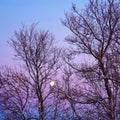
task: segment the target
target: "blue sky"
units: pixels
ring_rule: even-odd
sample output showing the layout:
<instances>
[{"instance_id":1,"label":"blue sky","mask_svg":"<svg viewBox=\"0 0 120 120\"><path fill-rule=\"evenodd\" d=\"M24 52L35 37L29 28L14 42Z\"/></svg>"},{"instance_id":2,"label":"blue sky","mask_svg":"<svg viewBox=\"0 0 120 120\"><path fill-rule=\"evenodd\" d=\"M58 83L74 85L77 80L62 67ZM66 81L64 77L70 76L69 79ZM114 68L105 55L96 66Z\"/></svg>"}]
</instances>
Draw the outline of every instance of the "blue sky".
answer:
<instances>
[{"instance_id":1,"label":"blue sky","mask_svg":"<svg viewBox=\"0 0 120 120\"><path fill-rule=\"evenodd\" d=\"M62 42L64 39L69 33L69 31L61 24L60 19L60 18L64 18L64 12L66 11L70 11L72 3L76 3L79 8L82 9L85 4L86 4L88 0L0 0L0 66L3 65L9 65L14 64L13 58L14 58L13 54L14 54L12 50L8 44L7 41L9 41L10 37L13 35L14 31L21 27L22 24L28 25L28 26L32 24L33 23L39 22L39 25L40 29L50 30L55 36L55 38L58 43L59 44L63 44Z\"/></svg>"}]
</instances>

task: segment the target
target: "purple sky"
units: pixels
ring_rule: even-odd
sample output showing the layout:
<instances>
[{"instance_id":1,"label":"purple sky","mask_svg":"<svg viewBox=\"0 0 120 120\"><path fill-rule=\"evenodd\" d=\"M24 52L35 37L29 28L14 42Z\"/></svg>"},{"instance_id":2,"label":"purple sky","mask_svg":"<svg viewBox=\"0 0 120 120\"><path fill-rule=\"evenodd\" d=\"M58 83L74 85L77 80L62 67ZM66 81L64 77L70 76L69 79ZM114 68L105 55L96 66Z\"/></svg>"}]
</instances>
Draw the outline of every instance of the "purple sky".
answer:
<instances>
[{"instance_id":1,"label":"purple sky","mask_svg":"<svg viewBox=\"0 0 120 120\"><path fill-rule=\"evenodd\" d=\"M39 22L40 29L50 30L55 36L56 40L58 43L58 44L62 45L62 41L64 40L65 36L67 36L69 32L61 23L60 20L60 18L64 18L64 12L66 11L70 11L72 3L76 3L79 8L82 9L85 4L86 4L88 0L0 0L0 66L3 65L14 65L14 57L13 55L14 53L11 48L8 44L7 41L9 41L10 37L13 35L14 31L21 27L22 24L29 25L30 25L34 22Z\"/></svg>"}]
</instances>

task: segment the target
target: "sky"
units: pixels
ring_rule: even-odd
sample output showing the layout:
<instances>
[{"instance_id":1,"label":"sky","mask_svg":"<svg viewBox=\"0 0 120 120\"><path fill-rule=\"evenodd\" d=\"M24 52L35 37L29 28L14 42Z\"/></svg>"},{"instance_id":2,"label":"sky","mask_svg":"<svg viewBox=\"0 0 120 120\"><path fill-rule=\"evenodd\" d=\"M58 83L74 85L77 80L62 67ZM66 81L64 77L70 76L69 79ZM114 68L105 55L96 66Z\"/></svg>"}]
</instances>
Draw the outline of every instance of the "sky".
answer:
<instances>
[{"instance_id":1,"label":"sky","mask_svg":"<svg viewBox=\"0 0 120 120\"><path fill-rule=\"evenodd\" d=\"M0 66L5 65L15 65L14 52L13 50L8 43L13 35L15 30L18 30L23 24L27 26L31 25L33 23L37 23L38 21L39 28L45 30L51 30L49 31L53 33L57 42L60 46L65 44L63 42L65 37L69 34L69 32L62 24L60 20L61 18L63 19L65 18L64 13L70 11L72 3L75 3L81 10L85 6L88 0L0 0Z\"/></svg>"}]
</instances>

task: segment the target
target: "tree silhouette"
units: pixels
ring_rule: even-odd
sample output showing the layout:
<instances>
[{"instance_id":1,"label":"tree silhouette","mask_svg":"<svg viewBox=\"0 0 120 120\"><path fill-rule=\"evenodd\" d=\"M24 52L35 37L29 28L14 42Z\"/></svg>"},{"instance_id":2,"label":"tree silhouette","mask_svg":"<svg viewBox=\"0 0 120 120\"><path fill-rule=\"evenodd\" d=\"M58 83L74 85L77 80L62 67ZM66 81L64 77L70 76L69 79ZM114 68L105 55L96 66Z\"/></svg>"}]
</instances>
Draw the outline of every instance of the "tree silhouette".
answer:
<instances>
[{"instance_id":1,"label":"tree silhouette","mask_svg":"<svg viewBox=\"0 0 120 120\"><path fill-rule=\"evenodd\" d=\"M85 80L87 84L87 88L84 95L86 104L92 104L92 103L98 106L107 115L108 119L112 120L116 120L118 117L117 106L118 108L117 104L119 100L119 92L120 88L119 84L120 80L119 70L120 66L119 62L120 56L119 51L120 43L119 45L120 38L119 40L120 30L119 28L120 24L120 3L119 1L111 0L100 1L96 0L89 0L89 3L85 10L81 12L82 11L78 10L76 6L74 4L73 7L72 12L68 14L68 13L65 14L66 18L61 22L72 32L72 36L67 37L66 40L69 43L73 46L69 51L68 55L66 55L66 63L71 67L77 72L78 72L81 77L81 79L85 79ZM86 63L80 66L75 64L75 63L70 62L73 55L79 55L81 54L85 54L89 57L91 57L93 62L89 65L86 65L89 63Z\"/></svg>"},{"instance_id":2,"label":"tree silhouette","mask_svg":"<svg viewBox=\"0 0 120 120\"><path fill-rule=\"evenodd\" d=\"M29 82L30 82L36 94L37 99L38 103L38 106L39 120L43 120L45 117L47 113L47 109L46 105L47 105L46 101L50 93L49 92L48 87L53 75L55 75L59 67L59 65L57 64L59 57L60 51L56 48L53 46L54 40L54 38L52 34L48 31L40 31L36 29L36 24L32 24L30 28L25 28L25 26L17 32L15 32L15 34L10 43L15 51L17 57L21 59L25 66L26 71L30 78Z\"/></svg>"}]
</instances>

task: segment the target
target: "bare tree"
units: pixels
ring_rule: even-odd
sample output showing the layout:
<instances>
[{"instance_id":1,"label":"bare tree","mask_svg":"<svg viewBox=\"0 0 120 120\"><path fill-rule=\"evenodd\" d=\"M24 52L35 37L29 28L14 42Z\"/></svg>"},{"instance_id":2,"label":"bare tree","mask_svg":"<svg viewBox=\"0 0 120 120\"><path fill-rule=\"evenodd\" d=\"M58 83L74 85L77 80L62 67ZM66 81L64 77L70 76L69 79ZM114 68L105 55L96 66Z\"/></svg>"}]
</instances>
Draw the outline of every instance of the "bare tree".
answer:
<instances>
[{"instance_id":1,"label":"bare tree","mask_svg":"<svg viewBox=\"0 0 120 120\"><path fill-rule=\"evenodd\" d=\"M31 115L30 110L30 108L34 109L29 103L31 94L30 93L30 85L28 79L22 72L18 72L15 70L11 69L7 67L3 68L0 72L2 77L1 81L2 79L3 84L0 90L0 100L1 106L0 104L1 109L0 110L4 111L4 117L7 119L16 119L25 120L29 119L34 118L34 114L32 113Z\"/></svg>"},{"instance_id":2,"label":"bare tree","mask_svg":"<svg viewBox=\"0 0 120 120\"><path fill-rule=\"evenodd\" d=\"M120 88L119 84L120 80L120 75L119 77L120 71L119 72L120 65L119 61L120 57L119 51L120 43L119 45L120 37L120 6L120 2L115 0L106 0L102 1L94 0L89 0L89 3L86 9L82 12L77 9L75 5L73 5L72 10L73 11L69 14L66 13L66 19L61 22L73 33L72 36L67 37L66 39L73 47L69 52L69 54L66 60L66 63L70 65L81 77L81 79L85 79L85 82L87 82L88 87L84 89L85 91L85 102L91 104L92 101L92 103L97 104L103 109L107 116L109 120L115 120L118 118L117 109L117 103L119 100L119 92ZM87 65L87 63L81 66L76 65L75 63L70 63L71 55L78 55L80 54L85 54L92 58L93 63L91 65Z\"/></svg>"},{"instance_id":3,"label":"bare tree","mask_svg":"<svg viewBox=\"0 0 120 120\"><path fill-rule=\"evenodd\" d=\"M64 66L64 69L62 70L63 74L61 74L61 78L56 84L53 88L53 92L55 96L56 100L55 104L57 102L60 109L57 112L58 118L62 118L61 117L65 119L66 118L70 119L71 120L75 119L76 120L81 120L82 118L82 114L84 113L80 111L83 111L83 106L82 108L80 102L79 98L81 98L82 94L81 89L79 83L74 75L73 70L71 70L71 68ZM79 103L79 107L78 105Z\"/></svg>"},{"instance_id":4,"label":"bare tree","mask_svg":"<svg viewBox=\"0 0 120 120\"><path fill-rule=\"evenodd\" d=\"M49 92L47 89L48 89L49 81L53 79L53 75L55 75L59 67L57 64L58 62L60 51L53 46L54 42L54 38L52 34L48 31L42 31L37 30L36 25L37 24L34 24L29 27L31 28L26 28L25 26L17 32L15 32L15 34L10 43L15 51L16 53L16 57L20 58L24 64L28 75L30 76L30 80L29 81L34 89L37 97L38 103L39 120L41 120L45 119L46 113L45 107L46 103L45 102L50 93Z\"/></svg>"}]
</instances>

